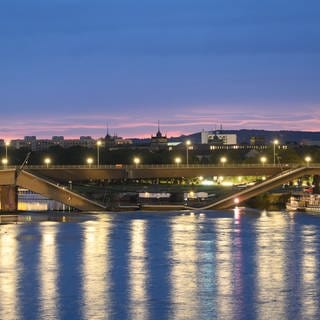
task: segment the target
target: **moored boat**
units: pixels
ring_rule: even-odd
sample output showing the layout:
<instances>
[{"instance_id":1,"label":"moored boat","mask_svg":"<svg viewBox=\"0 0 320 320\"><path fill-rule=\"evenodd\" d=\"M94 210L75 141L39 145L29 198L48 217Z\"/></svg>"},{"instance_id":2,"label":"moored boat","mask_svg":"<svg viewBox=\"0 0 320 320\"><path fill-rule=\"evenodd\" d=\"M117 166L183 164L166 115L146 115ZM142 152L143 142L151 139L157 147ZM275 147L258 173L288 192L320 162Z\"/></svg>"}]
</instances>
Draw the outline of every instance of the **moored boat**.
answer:
<instances>
[{"instance_id":1,"label":"moored boat","mask_svg":"<svg viewBox=\"0 0 320 320\"><path fill-rule=\"evenodd\" d=\"M289 199L286 204L286 209L289 211L298 211L315 212L320 213L320 194L299 194L295 195L292 195Z\"/></svg>"}]
</instances>

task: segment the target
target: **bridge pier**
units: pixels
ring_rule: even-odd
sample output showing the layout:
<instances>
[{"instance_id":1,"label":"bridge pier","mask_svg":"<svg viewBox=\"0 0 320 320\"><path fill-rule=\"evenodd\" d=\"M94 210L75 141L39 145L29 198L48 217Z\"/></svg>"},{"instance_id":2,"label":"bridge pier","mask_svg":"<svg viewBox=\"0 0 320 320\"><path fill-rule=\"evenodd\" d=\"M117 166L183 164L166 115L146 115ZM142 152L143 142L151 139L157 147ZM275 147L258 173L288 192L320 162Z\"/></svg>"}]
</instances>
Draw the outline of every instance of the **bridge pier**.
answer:
<instances>
[{"instance_id":1,"label":"bridge pier","mask_svg":"<svg viewBox=\"0 0 320 320\"><path fill-rule=\"evenodd\" d=\"M320 193L320 175L314 175L313 178L313 184L314 186L313 193L318 194Z\"/></svg>"},{"instance_id":2,"label":"bridge pier","mask_svg":"<svg viewBox=\"0 0 320 320\"><path fill-rule=\"evenodd\" d=\"M3 185L5 186L0 186L0 191L1 207L1 211L6 212L15 212L17 211L18 197L17 186L13 185Z\"/></svg>"}]
</instances>

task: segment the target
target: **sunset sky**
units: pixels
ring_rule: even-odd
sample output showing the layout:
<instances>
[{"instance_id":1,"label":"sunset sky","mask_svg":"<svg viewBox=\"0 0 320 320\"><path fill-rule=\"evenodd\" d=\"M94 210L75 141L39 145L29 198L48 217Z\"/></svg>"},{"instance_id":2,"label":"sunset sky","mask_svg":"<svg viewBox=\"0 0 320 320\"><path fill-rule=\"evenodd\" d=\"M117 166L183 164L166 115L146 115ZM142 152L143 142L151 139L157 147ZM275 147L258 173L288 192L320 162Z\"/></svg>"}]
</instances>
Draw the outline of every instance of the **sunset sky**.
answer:
<instances>
[{"instance_id":1,"label":"sunset sky","mask_svg":"<svg viewBox=\"0 0 320 320\"><path fill-rule=\"evenodd\" d=\"M320 131L320 0L301 1L295 0L135 0L0 0L0 139L20 138L26 135L35 135L40 138L62 135L69 137L84 135L99 137L105 135L107 125L110 132L125 137L148 137L156 132L159 119L163 133L169 136L193 133L202 129L209 130L221 125L226 129L255 129Z\"/></svg>"}]
</instances>

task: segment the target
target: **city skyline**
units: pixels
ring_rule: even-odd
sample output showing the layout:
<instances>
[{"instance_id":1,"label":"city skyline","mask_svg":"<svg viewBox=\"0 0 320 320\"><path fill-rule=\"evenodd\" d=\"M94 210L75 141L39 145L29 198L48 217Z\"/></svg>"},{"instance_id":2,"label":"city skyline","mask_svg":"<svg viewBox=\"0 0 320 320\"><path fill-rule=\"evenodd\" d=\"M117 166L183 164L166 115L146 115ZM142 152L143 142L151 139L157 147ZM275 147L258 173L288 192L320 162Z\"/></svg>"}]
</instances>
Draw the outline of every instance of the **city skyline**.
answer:
<instances>
[{"instance_id":1,"label":"city skyline","mask_svg":"<svg viewBox=\"0 0 320 320\"><path fill-rule=\"evenodd\" d=\"M0 54L0 109L0 137L8 140L30 135L45 139L58 134L71 139L85 134L96 138L104 136L107 130L125 138L149 137L156 132L159 119L162 132L170 137L206 130L213 130L221 125L228 130L250 129L319 131L320 125L320 61L320 24L319 20L320 4L312 0L307 5L300 1L286 1L272 0L259 2L244 0L154 1L139 0L133 3L127 0L110 1L58 0L53 2L5 0L0 3L1 38L2 46Z\"/></svg>"}]
</instances>

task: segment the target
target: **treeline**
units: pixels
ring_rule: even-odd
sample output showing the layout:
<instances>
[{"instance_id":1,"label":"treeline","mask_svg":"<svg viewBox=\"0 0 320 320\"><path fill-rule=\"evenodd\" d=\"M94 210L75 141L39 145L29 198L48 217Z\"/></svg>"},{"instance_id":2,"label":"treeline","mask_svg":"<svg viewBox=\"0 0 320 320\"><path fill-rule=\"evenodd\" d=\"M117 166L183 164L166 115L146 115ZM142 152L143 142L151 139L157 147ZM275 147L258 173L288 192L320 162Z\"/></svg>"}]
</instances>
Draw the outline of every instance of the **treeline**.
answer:
<instances>
[{"instance_id":1,"label":"treeline","mask_svg":"<svg viewBox=\"0 0 320 320\"><path fill-rule=\"evenodd\" d=\"M131 149L123 148L115 150L106 150L102 147L99 151L99 165L132 164L135 157L139 158L141 164L173 164L178 156L181 160L181 164L186 163L186 151L184 148L171 150L160 150L154 151L146 149ZM261 157L266 157L266 164L271 164L274 160L274 150L272 146L267 149L262 151L241 149L233 150L213 150L211 151L189 150L188 154L189 164L216 164L220 163L222 157L226 157L226 164L250 164L261 163ZM54 146L45 151L36 151L32 152L27 165L44 165L44 158L50 158L52 165L86 165L88 157L93 159L93 165L97 163L97 150L78 146L67 148L63 148L58 146ZM320 147L314 146L290 146L285 149L277 149L275 153L276 163L305 163L305 156L311 157L310 163L320 163ZM30 150L26 149L16 149L18 150L8 149L8 165L21 165ZM1 159L5 158L5 148L0 149Z\"/></svg>"}]
</instances>

